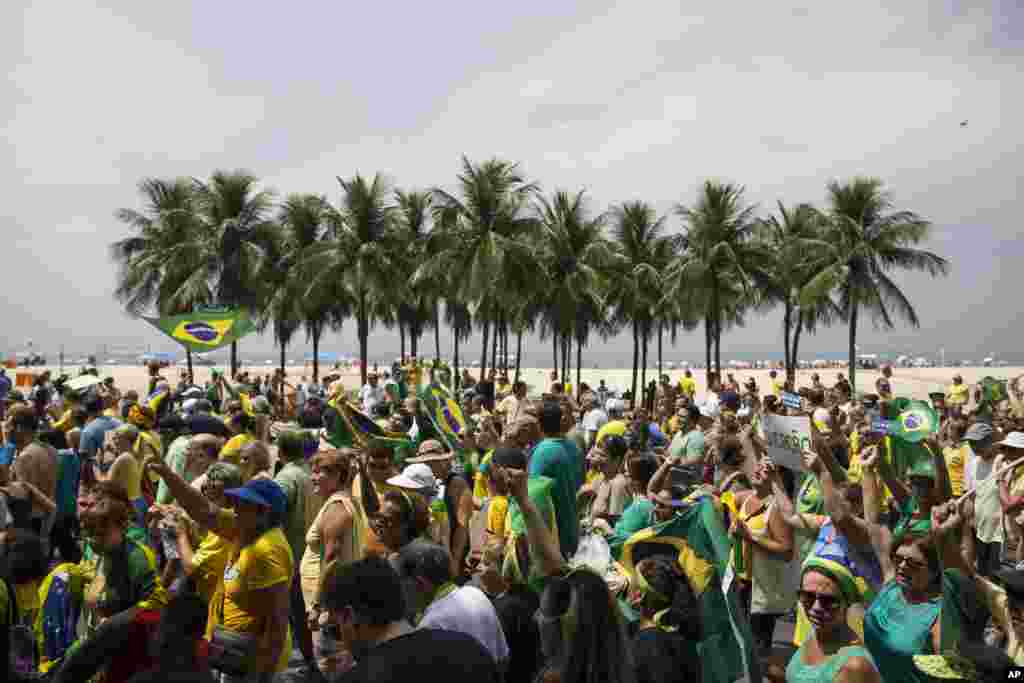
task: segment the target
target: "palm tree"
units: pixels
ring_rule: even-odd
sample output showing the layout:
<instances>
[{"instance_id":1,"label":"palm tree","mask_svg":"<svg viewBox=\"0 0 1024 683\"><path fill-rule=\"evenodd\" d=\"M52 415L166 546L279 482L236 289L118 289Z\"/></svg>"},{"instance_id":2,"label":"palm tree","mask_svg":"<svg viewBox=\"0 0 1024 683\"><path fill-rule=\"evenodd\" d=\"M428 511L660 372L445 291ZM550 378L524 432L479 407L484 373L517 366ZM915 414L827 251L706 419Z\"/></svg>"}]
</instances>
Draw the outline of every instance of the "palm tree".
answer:
<instances>
[{"instance_id":1,"label":"palm tree","mask_svg":"<svg viewBox=\"0 0 1024 683\"><path fill-rule=\"evenodd\" d=\"M702 310L706 336L706 351L709 375L712 361L711 349L714 345L714 367L721 373L720 345L723 329L730 323L741 322L744 302L750 299L748 284L748 268L766 260L767 254L753 239L755 229L754 208L743 201L743 187L729 183L706 180L697 202L692 208L679 204L675 211L685 222L684 233L687 249L676 257L666 274L666 297L692 297L694 307Z\"/></svg>"},{"instance_id":2,"label":"palm tree","mask_svg":"<svg viewBox=\"0 0 1024 683\"><path fill-rule=\"evenodd\" d=\"M611 246L604 237L604 215L588 217L585 192L581 191L573 195L559 190L550 200L540 195L534 207L543 233L538 256L545 274L541 290L545 296L545 315L551 328L563 342L563 349L568 349L574 340L577 345L577 391L580 383L582 352L592 328L602 319L604 304L601 295L604 285L603 269L611 267L615 260ZM567 374L567 352L563 351L563 384Z\"/></svg>"},{"instance_id":3,"label":"palm tree","mask_svg":"<svg viewBox=\"0 0 1024 683\"><path fill-rule=\"evenodd\" d=\"M277 226L269 217L273 204L273 193L268 190L257 190L258 178L246 171L215 171L208 182L193 180L198 219L203 226L190 246L202 256L203 266L195 271L195 279L211 282L218 303L258 314L269 298L272 287L271 278L262 278L262 271L270 267ZM231 343L231 361L232 375L238 370L237 341Z\"/></svg>"},{"instance_id":4,"label":"palm tree","mask_svg":"<svg viewBox=\"0 0 1024 683\"><path fill-rule=\"evenodd\" d=\"M794 383L798 357L799 343L803 330L812 334L818 324L831 324L838 311L826 292L823 296L802 301L801 295L805 286L828 264L829 244L824 239L825 217L810 204L801 204L788 209L779 201L777 216L771 216L758 225L758 236L771 257L750 271L759 293L759 303L762 308L780 303L784 306L783 323L786 378Z\"/></svg>"},{"instance_id":5,"label":"palm tree","mask_svg":"<svg viewBox=\"0 0 1024 683\"><path fill-rule=\"evenodd\" d=\"M437 283L424 280L412 285L412 277L421 262L426 258L429 241L431 210L433 195L428 191L403 191L399 189L394 192L398 210L396 247L398 251L396 258L402 269L401 282L402 288L396 308L401 344L401 354L404 361L405 354L405 331L409 334L411 355L418 356L418 341L427 327L433 325L435 329L435 355L440 356L437 319L439 313Z\"/></svg>"},{"instance_id":6,"label":"palm tree","mask_svg":"<svg viewBox=\"0 0 1024 683\"><path fill-rule=\"evenodd\" d=\"M111 259L119 266L115 297L130 315L137 316L148 311L155 311L160 315L189 313L196 305L209 303L214 296L208 280L193 278L194 272L201 269L201 254L194 249L196 233L202 228L196 220L195 198L191 182L187 179L167 179L145 178L137 185L144 204L142 211L123 208L115 212L115 217L130 227L134 234L110 244ZM186 349L189 373L192 369L191 351Z\"/></svg>"},{"instance_id":7,"label":"palm tree","mask_svg":"<svg viewBox=\"0 0 1024 683\"><path fill-rule=\"evenodd\" d=\"M271 307L282 311L290 324L275 333L275 339L282 344L282 367L284 363L284 347L299 327L304 328L313 345L313 382L319 382L319 342L326 327L340 327L345 300L342 289L333 283L328 287L309 288L308 269L304 261L312 247L328 238L331 228L332 208L324 196L311 194L294 194L288 196L279 209L278 220L283 232L282 236L284 259L282 265L287 273L285 283L275 294Z\"/></svg>"},{"instance_id":8,"label":"palm tree","mask_svg":"<svg viewBox=\"0 0 1024 683\"><path fill-rule=\"evenodd\" d=\"M632 386L634 405L640 406L640 398L637 393L638 368L642 365L641 386L645 382L647 346L654 327L655 309L661 299L660 282L664 268L670 263L674 249L674 239L664 235L666 219L658 216L653 206L641 201L629 201L611 209L613 221L613 234L618 254L612 273L613 281L608 302L614 310L614 316L618 324L631 323L634 344Z\"/></svg>"},{"instance_id":9,"label":"palm tree","mask_svg":"<svg viewBox=\"0 0 1024 683\"><path fill-rule=\"evenodd\" d=\"M862 312L868 312L876 326L886 329L894 328L893 313L917 328L920 323L914 307L889 275L899 270L923 271L934 277L948 274L951 266L947 260L929 251L914 248L929 236L930 222L910 211L896 211L891 196L886 192L881 179L856 177L847 182L831 181L828 186L830 224L827 235L831 250L831 262L808 283L801 297L802 301L810 301L835 290L843 318L849 326L849 365L850 385L855 387L857 325Z\"/></svg>"},{"instance_id":10,"label":"palm tree","mask_svg":"<svg viewBox=\"0 0 1024 683\"><path fill-rule=\"evenodd\" d=\"M458 177L459 197L439 188L434 189L435 223L441 227L441 236L446 248L437 250L417 271L414 282L437 278L443 273L451 274L450 286L456 299L474 307L474 317L483 328L483 345L480 379L486 375L488 342L492 323L497 335L504 303L511 296L505 283L511 277L525 277L531 271L532 251L527 241L518 238L535 230L536 221L525 212L529 198L538 190L536 184L527 182L516 165L496 158L475 165L463 156L462 172Z\"/></svg>"},{"instance_id":11,"label":"palm tree","mask_svg":"<svg viewBox=\"0 0 1024 683\"><path fill-rule=\"evenodd\" d=\"M349 180L338 178L343 193L340 209L331 212L332 227L328 239L311 246L307 253L307 275L310 289L325 292L338 292L340 286L356 318L360 348L361 382L366 384L368 363L368 334L375 323L387 310L395 284L394 229L396 218L396 207L389 203L390 190L385 179L377 173L371 180L357 174Z\"/></svg>"}]
</instances>

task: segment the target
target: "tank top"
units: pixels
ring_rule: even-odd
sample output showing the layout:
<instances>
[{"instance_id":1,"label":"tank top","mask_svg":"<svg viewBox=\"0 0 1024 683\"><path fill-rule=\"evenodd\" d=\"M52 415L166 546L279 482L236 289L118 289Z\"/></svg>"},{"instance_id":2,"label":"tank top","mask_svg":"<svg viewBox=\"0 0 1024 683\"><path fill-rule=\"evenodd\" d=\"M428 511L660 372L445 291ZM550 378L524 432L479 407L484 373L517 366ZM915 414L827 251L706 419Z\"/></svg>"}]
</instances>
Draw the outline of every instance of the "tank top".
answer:
<instances>
[{"instance_id":1,"label":"tank top","mask_svg":"<svg viewBox=\"0 0 1024 683\"><path fill-rule=\"evenodd\" d=\"M748 543L750 561L749 565L751 586L751 614L785 614L793 605L793 592L789 584L788 561L764 550L754 542ZM764 507L748 516L747 505L752 498L748 497L741 506L740 517L744 519L753 538L758 539L770 536L769 520L775 504L774 498Z\"/></svg>"},{"instance_id":2,"label":"tank top","mask_svg":"<svg viewBox=\"0 0 1024 683\"><path fill-rule=\"evenodd\" d=\"M331 506L338 503L344 505L352 518L352 527L348 536L347 543L343 544L340 562L352 562L364 558L368 529L367 517L360 503L341 492L337 492L326 500L306 533L306 547L300 563L300 584L307 607L311 606L318 601L321 573L321 563L324 551L320 531L320 526L323 514Z\"/></svg>"},{"instance_id":3,"label":"tank top","mask_svg":"<svg viewBox=\"0 0 1024 683\"><path fill-rule=\"evenodd\" d=\"M913 661L913 655L932 653L931 628L939 615L942 599L941 595L927 602L913 604L906 601L901 587L897 581L891 580L881 589L864 616L864 641L883 680L913 683L927 681L928 677L918 671Z\"/></svg>"},{"instance_id":4,"label":"tank top","mask_svg":"<svg viewBox=\"0 0 1024 683\"><path fill-rule=\"evenodd\" d=\"M11 519L11 526L18 529L35 531L32 518L32 503L30 498L25 498L13 496L5 492L3 493Z\"/></svg>"},{"instance_id":5,"label":"tank top","mask_svg":"<svg viewBox=\"0 0 1024 683\"><path fill-rule=\"evenodd\" d=\"M832 683L837 675L851 658L858 656L863 657L873 662L867 650L861 646L850 646L842 648L835 654L826 658L817 664L808 664L803 661L803 655L805 646L801 646L791 659L786 669L786 683Z\"/></svg>"}]
</instances>

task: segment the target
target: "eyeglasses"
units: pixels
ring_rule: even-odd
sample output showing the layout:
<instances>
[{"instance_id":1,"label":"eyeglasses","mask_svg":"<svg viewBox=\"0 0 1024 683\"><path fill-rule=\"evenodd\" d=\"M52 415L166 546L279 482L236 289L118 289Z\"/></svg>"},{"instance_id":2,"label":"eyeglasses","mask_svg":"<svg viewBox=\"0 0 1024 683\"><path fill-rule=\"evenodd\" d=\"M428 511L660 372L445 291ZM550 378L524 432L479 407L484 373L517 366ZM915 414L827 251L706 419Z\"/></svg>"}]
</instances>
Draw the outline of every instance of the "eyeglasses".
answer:
<instances>
[{"instance_id":1,"label":"eyeglasses","mask_svg":"<svg viewBox=\"0 0 1024 683\"><path fill-rule=\"evenodd\" d=\"M809 611L816 603L820 605L823 610L830 612L835 611L843 602L841 597L836 595L824 594L803 590L798 590L798 599L803 606L805 611Z\"/></svg>"},{"instance_id":2,"label":"eyeglasses","mask_svg":"<svg viewBox=\"0 0 1024 683\"><path fill-rule=\"evenodd\" d=\"M927 569L927 564L923 563L905 555L897 554L893 556L893 563L896 568L900 568L905 564L909 569L917 571Z\"/></svg>"}]
</instances>

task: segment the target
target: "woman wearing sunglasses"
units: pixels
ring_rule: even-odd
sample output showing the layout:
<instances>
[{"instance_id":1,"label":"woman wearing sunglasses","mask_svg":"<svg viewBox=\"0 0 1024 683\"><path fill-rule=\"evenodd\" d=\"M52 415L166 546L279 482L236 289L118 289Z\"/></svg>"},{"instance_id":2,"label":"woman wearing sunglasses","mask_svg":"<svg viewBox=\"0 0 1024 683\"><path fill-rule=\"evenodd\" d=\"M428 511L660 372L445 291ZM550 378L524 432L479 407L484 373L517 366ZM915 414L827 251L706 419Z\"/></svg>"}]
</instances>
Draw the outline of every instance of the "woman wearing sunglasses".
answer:
<instances>
[{"instance_id":1,"label":"woman wearing sunglasses","mask_svg":"<svg viewBox=\"0 0 1024 683\"><path fill-rule=\"evenodd\" d=\"M882 681L870 655L858 636L847 624L847 608L859 599L859 593L851 575L835 563L813 556L804 563L798 600L813 628L813 633L794 654L786 670L786 683L829 683L836 681L847 683L877 683Z\"/></svg>"},{"instance_id":2,"label":"woman wearing sunglasses","mask_svg":"<svg viewBox=\"0 0 1024 683\"><path fill-rule=\"evenodd\" d=\"M909 532L895 536L879 523L876 502L879 493L875 470L880 456L877 447L869 447L862 461L863 467L864 508L872 544L882 569L883 585L865 614L864 623L864 641L884 680L913 683L928 680L915 667L913 656L941 652L941 624L940 613L943 601L943 571L937 548L930 536L920 536Z\"/></svg>"}]
</instances>

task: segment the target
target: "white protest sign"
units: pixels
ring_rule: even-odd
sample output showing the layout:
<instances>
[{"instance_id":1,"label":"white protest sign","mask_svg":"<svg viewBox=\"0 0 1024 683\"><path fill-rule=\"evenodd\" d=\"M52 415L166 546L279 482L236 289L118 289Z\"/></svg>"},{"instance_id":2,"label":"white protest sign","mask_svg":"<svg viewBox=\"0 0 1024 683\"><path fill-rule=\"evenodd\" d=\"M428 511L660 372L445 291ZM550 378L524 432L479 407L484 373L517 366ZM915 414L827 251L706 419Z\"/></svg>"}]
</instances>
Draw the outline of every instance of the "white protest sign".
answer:
<instances>
[{"instance_id":1,"label":"white protest sign","mask_svg":"<svg viewBox=\"0 0 1024 683\"><path fill-rule=\"evenodd\" d=\"M811 448L811 425L809 416L782 416L771 414L764 414L762 418L762 427L767 447L768 455L776 464L795 471L803 471L802 452Z\"/></svg>"}]
</instances>

